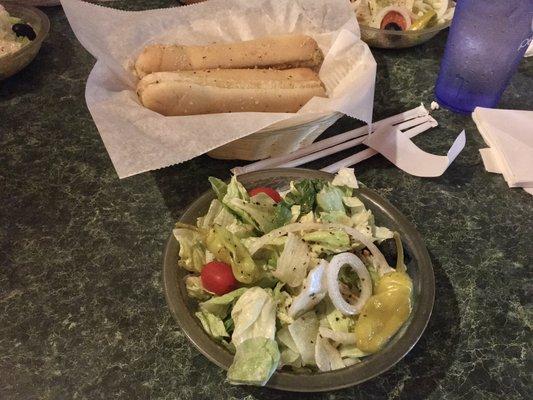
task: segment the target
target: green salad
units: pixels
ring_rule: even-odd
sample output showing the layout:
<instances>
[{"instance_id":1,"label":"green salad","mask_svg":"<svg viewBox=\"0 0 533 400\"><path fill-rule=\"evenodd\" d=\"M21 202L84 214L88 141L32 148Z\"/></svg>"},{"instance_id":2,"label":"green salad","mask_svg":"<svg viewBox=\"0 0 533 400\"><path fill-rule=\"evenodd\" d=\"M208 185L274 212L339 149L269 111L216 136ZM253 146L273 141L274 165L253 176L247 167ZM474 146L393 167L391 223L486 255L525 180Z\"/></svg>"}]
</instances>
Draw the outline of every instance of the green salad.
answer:
<instances>
[{"instance_id":1,"label":"green salad","mask_svg":"<svg viewBox=\"0 0 533 400\"><path fill-rule=\"evenodd\" d=\"M358 184L352 169L342 169L331 182L306 179L291 183L289 190L280 194L274 188L263 187L246 190L234 175L228 185L215 177L209 179L216 196L205 215L198 218L196 226L177 223L173 233L180 245L178 266L191 272L185 279L188 295L199 301L196 316L207 334L234 353L234 360L226 375L231 384L264 385L276 370L287 369L300 372L327 371L343 368L359 362L361 358L379 351L408 319L412 308L411 300L412 282L406 270L400 236L386 227L376 226L372 213L355 194ZM396 245L396 266L391 267L377 245L391 239Z\"/></svg>"}]
</instances>

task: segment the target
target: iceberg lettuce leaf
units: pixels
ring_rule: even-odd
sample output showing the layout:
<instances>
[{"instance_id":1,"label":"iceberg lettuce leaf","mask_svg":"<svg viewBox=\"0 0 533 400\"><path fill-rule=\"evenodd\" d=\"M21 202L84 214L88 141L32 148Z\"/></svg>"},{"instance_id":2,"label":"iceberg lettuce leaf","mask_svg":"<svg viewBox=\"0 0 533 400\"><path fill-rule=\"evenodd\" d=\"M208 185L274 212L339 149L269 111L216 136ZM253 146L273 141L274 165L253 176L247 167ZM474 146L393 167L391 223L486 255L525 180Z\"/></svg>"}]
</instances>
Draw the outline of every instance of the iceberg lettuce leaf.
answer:
<instances>
[{"instance_id":1,"label":"iceberg lettuce leaf","mask_svg":"<svg viewBox=\"0 0 533 400\"><path fill-rule=\"evenodd\" d=\"M203 236L198 230L181 227L173 229L173 235L179 243L179 256L178 265L186 270L199 273L205 264L206 262L206 249Z\"/></svg>"},{"instance_id":2,"label":"iceberg lettuce leaf","mask_svg":"<svg viewBox=\"0 0 533 400\"><path fill-rule=\"evenodd\" d=\"M208 230L212 225L216 224L225 227L233 223L236 219L235 215L232 214L218 199L214 199L210 204L209 208L207 212L204 216L197 218L197 224L198 228Z\"/></svg>"},{"instance_id":3,"label":"iceberg lettuce leaf","mask_svg":"<svg viewBox=\"0 0 533 400\"><path fill-rule=\"evenodd\" d=\"M224 319L228 314L229 309L234 302L248 290L248 288L240 288L228 293L221 296L216 296L206 301L199 303L200 310L209 313L213 314L220 318Z\"/></svg>"},{"instance_id":4,"label":"iceberg lettuce leaf","mask_svg":"<svg viewBox=\"0 0 533 400\"><path fill-rule=\"evenodd\" d=\"M354 215L366 210L366 208L364 204L359 198L355 197L343 197L343 201L346 207L348 207L351 215Z\"/></svg>"},{"instance_id":5,"label":"iceberg lettuce leaf","mask_svg":"<svg viewBox=\"0 0 533 400\"><path fill-rule=\"evenodd\" d=\"M201 278L199 276L189 275L185 277L185 283L187 292L190 297L195 298L199 300L206 300L210 298L213 294L204 289L201 282Z\"/></svg>"},{"instance_id":6,"label":"iceberg lettuce leaf","mask_svg":"<svg viewBox=\"0 0 533 400\"><path fill-rule=\"evenodd\" d=\"M297 319L287 327L301 356L303 365L315 365L315 344L318 332L319 323L314 311L310 311Z\"/></svg>"},{"instance_id":7,"label":"iceberg lettuce leaf","mask_svg":"<svg viewBox=\"0 0 533 400\"><path fill-rule=\"evenodd\" d=\"M369 353L367 353L361 350L354 344L342 344L339 348L340 354L342 358L347 358L345 357L354 358L358 358L356 359L369 355Z\"/></svg>"},{"instance_id":8,"label":"iceberg lettuce leaf","mask_svg":"<svg viewBox=\"0 0 533 400\"><path fill-rule=\"evenodd\" d=\"M209 177L208 179L211 185L213 190L217 196L218 200L222 201L222 200L226 194L228 189L228 185L226 183L219 179L215 177Z\"/></svg>"},{"instance_id":9,"label":"iceberg lettuce leaf","mask_svg":"<svg viewBox=\"0 0 533 400\"><path fill-rule=\"evenodd\" d=\"M263 233L267 233L275 228L276 210L275 202L267 195L263 193L259 193L251 198L247 201L240 198L234 198L229 201L228 206L241 215L242 213L246 213L251 219L256 228Z\"/></svg>"},{"instance_id":10,"label":"iceberg lettuce leaf","mask_svg":"<svg viewBox=\"0 0 533 400\"><path fill-rule=\"evenodd\" d=\"M228 370L227 377L228 381L233 384L239 384L264 386L276 369L280 360L280 354L277 344L274 340L263 337L254 337L248 339L236 346L236 351L233 362Z\"/></svg>"},{"instance_id":11,"label":"iceberg lettuce leaf","mask_svg":"<svg viewBox=\"0 0 533 400\"><path fill-rule=\"evenodd\" d=\"M233 274L238 281L247 284L251 283L260 278L261 270L255 263L247 249L242 243L240 239L226 229L215 224L209 231L206 238L206 245L208 250L213 254L216 259L231 265Z\"/></svg>"},{"instance_id":12,"label":"iceberg lettuce leaf","mask_svg":"<svg viewBox=\"0 0 533 400\"><path fill-rule=\"evenodd\" d=\"M330 212L321 212L320 215L320 221L324 223L337 223L352 227L353 226L353 222L349 216L343 211L332 211Z\"/></svg>"},{"instance_id":13,"label":"iceberg lettuce leaf","mask_svg":"<svg viewBox=\"0 0 533 400\"><path fill-rule=\"evenodd\" d=\"M350 238L346 232L338 230L320 230L308 232L301 237L305 242L309 242L316 245L320 248L322 253L338 253L346 251L350 249Z\"/></svg>"},{"instance_id":14,"label":"iceberg lettuce leaf","mask_svg":"<svg viewBox=\"0 0 533 400\"><path fill-rule=\"evenodd\" d=\"M252 287L243 294L235 304L232 310L231 316L234 322L234 330L232 336L232 341L237 347L246 340L250 338L263 337L274 340L276 329L276 304L270 293L265 289L258 287Z\"/></svg>"},{"instance_id":15,"label":"iceberg lettuce leaf","mask_svg":"<svg viewBox=\"0 0 533 400\"><path fill-rule=\"evenodd\" d=\"M215 339L220 339L224 337L228 337L229 335L226 330L223 322L220 318L215 315L211 313L202 311L195 312L196 317L200 320L203 328L207 334Z\"/></svg>"},{"instance_id":16,"label":"iceberg lettuce leaf","mask_svg":"<svg viewBox=\"0 0 533 400\"><path fill-rule=\"evenodd\" d=\"M343 315L339 310L337 310L328 298L326 304L326 318L328 323L330 327L333 331L342 332L352 332L355 325L355 321L353 317Z\"/></svg>"},{"instance_id":17,"label":"iceberg lettuce leaf","mask_svg":"<svg viewBox=\"0 0 533 400\"><path fill-rule=\"evenodd\" d=\"M286 348L281 351L280 357L280 361L278 367L278 369L280 369L284 366L290 366L294 368L298 368L302 366L302 362L300 354L296 351L293 350L289 348Z\"/></svg>"},{"instance_id":18,"label":"iceberg lettuce leaf","mask_svg":"<svg viewBox=\"0 0 533 400\"><path fill-rule=\"evenodd\" d=\"M354 168L342 168L337 173L332 181L332 185L340 187L344 189L344 190L349 189L357 189L359 186L356 178L354 172Z\"/></svg>"},{"instance_id":19,"label":"iceberg lettuce leaf","mask_svg":"<svg viewBox=\"0 0 533 400\"><path fill-rule=\"evenodd\" d=\"M319 370L324 372L339 369L345 367L344 363L338 350L329 343L328 339L321 337L321 335L317 335L315 349L315 353L316 363Z\"/></svg>"},{"instance_id":20,"label":"iceberg lettuce leaf","mask_svg":"<svg viewBox=\"0 0 533 400\"><path fill-rule=\"evenodd\" d=\"M255 226L255 222L249 214L238 207L235 207L233 201L238 200L245 202L249 202L250 197L247 191L241 183L237 179L234 175L232 177L228 186L227 184L227 190L224 196L221 201L226 206L244 222Z\"/></svg>"},{"instance_id":21,"label":"iceberg lettuce leaf","mask_svg":"<svg viewBox=\"0 0 533 400\"><path fill-rule=\"evenodd\" d=\"M344 207L343 198L345 195L341 189L328 183L316 194L316 202L319 209L325 212L346 212Z\"/></svg>"},{"instance_id":22,"label":"iceberg lettuce leaf","mask_svg":"<svg viewBox=\"0 0 533 400\"><path fill-rule=\"evenodd\" d=\"M287 326L283 327L277 331L276 338L279 344L296 352L298 352L299 351L297 346Z\"/></svg>"},{"instance_id":23,"label":"iceberg lettuce leaf","mask_svg":"<svg viewBox=\"0 0 533 400\"><path fill-rule=\"evenodd\" d=\"M294 233L289 233L283 250L277 262L277 268L272 272L273 276L291 287L296 287L300 286L306 276L310 261L310 253L309 248L305 242Z\"/></svg>"}]
</instances>

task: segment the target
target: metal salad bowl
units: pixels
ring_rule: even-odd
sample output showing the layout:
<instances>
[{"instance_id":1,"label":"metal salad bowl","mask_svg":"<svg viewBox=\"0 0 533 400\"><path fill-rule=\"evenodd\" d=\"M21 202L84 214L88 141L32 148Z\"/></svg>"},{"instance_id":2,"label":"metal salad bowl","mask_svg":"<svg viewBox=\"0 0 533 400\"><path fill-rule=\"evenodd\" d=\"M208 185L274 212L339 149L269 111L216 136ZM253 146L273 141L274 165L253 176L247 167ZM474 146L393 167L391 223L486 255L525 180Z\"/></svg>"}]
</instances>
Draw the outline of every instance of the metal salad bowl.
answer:
<instances>
[{"instance_id":1,"label":"metal salad bowl","mask_svg":"<svg viewBox=\"0 0 533 400\"><path fill-rule=\"evenodd\" d=\"M413 31L397 31L381 29L360 25L361 37L370 47L390 49L396 49L413 47L427 42L439 33L451 25L451 20L430 28Z\"/></svg>"},{"instance_id":2,"label":"metal salad bowl","mask_svg":"<svg viewBox=\"0 0 533 400\"><path fill-rule=\"evenodd\" d=\"M413 308L409 319L381 351L372 355L362 358L360 363L341 369L328 372L298 373L283 370L275 372L265 386L285 391L306 392L315 392L333 390L356 385L372 378L386 371L399 361L410 351L420 338L429 320L433 306L435 289L434 274L429 255L420 235L412 224L393 205L373 191L365 188L359 188L354 193L374 215L377 224L387 227L400 233L405 251L409 256L406 260L408 273L413 280ZM178 267L179 244L171 234L164 253L163 281L166 300L173 316L187 337L197 349L213 362L224 369L228 369L233 359L233 354L208 336L194 315L197 310L197 301L188 297L184 281L187 271ZM333 180L333 175L325 172L296 168L265 170L239 175L239 181L248 189L267 186L280 190L286 190L290 182L305 179L314 179ZM182 223L195 224L196 218L205 214L211 201L216 196L210 189L190 205L180 219Z\"/></svg>"}]
</instances>

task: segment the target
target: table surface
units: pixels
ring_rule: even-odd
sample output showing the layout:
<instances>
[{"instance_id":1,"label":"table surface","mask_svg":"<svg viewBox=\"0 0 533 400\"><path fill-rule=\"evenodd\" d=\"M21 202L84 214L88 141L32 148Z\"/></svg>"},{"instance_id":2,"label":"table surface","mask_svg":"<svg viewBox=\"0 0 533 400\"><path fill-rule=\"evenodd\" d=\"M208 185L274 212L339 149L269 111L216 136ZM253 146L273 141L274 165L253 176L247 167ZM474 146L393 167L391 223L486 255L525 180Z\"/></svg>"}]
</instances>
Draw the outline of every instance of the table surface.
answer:
<instances>
[{"instance_id":1,"label":"table surface","mask_svg":"<svg viewBox=\"0 0 533 400\"><path fill-rule=\"evenodd\" d=\"M431 179L412 177L378 156L355 166L359 179L391 201L415 224L425 240L435 268L436 300L431 322L420 341L404 359L383 375L356 387L323 394L287 394L269 389L231 386L224 382L225 373L193 348L169 314L161 286L162 252L174 222L193 199L208 188L207 176L229 177L229 169L238 161L215 161L206 156L172 167L119 181L84 102L85 81L95 61L77 42L60 7L44 8L51 20L51 32L35 61L20 73L0 84L0 399L140 398L177 399L501 399L533 398L530 373L531 361L533 227L533 198L520 189L510 190L501 176L485 172L478 150L485 146L470 118L440 110L433 113L441 126L416 138L419 145L427 150L443 155L459 131L466 129L467 147L443 176ZM374 114L376 120L430 101L446 36L443 32L431 42L416 48L397 51L373 50L378 66ZM532 59L523 61L501 101L500 108L533 109L533 63ZM336 134L361 124L344 117L326 133ZM170 1L137 1L135 10L176 4ZM350 153L345 153L308 165L317 169ZM126 0L114 2L115 7L133 9Z\"/></svg>"}]
</instances>

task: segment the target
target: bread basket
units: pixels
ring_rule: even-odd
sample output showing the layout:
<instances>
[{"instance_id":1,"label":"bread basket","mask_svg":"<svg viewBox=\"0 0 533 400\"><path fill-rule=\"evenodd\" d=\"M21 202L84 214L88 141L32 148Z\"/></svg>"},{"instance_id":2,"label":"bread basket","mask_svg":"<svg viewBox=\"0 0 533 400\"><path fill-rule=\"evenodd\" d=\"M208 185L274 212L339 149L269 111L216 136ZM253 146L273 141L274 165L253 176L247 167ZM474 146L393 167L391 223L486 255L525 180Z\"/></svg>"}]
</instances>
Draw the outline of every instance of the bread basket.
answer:
<instances>
[{"instance_id":1,"label":"bread basket","mask_svg":"<svg viewBox=\"0 0 533 400\"><path fill-rule=\"evenodd\" d=\"M310 121L295 125L290 125L285 121L276 124L247 136L226 144L207 153L210 157L218 159L235 159L253 161L290 153L310 144L321 134L338 120L344 114L340 113L332 113Z\"/></svg>"}]
</instances>

